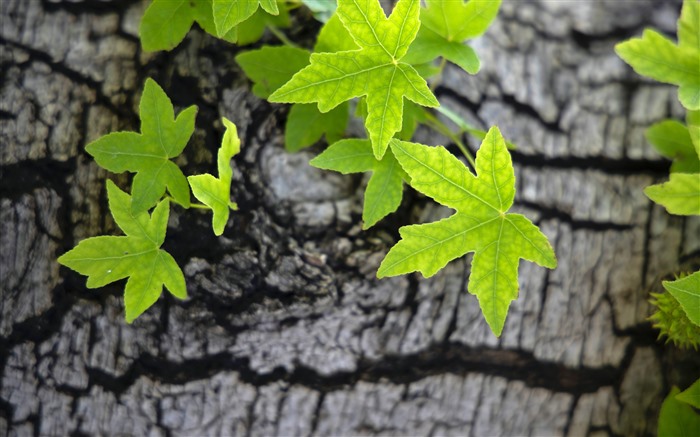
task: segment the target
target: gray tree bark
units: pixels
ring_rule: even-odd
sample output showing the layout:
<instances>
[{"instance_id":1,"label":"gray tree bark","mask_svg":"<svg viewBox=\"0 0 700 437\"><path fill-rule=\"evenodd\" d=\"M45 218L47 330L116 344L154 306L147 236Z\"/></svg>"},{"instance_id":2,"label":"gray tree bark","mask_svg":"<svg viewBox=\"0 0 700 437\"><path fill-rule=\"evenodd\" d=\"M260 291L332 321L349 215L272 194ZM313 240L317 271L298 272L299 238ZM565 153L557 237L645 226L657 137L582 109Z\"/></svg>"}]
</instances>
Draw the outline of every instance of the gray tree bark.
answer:
<instances>
[{"instance_id":1,"label":"gray tree bark","mask_svg":"<svg viewBox=\"0 0 700 437\"><path fill-rule=\"evenodd\" d=\"M408 190L399 211L367 232L359 227L364 180L310 168L307 163L316 151L288 154L282 149L285 108L255 98L233 58L239 49L194 30L174 52L147 54L140 50L137 31L144 1L3 0L0 4L2 53L1 128L0 430L12 435L122 434L145 435L638 435L653 434L660 403L670 385L697 373L697 363L658 343L649 323L648 291L681 263L696 261L700 248L700 219L673 217L644 198L643 187L666 178L669 167L644 140L643 130L655 120L683 115L673 88L637 77L613 52L614 44L652 25L673 35L680 3L651 1L505 1L495 25L473 45L482 59L482 71L473 77L449 65L437 93L442 103L482 128L497 124L518 149L513 152L517 181L516 209L533 218L553 242L560 266L552 272L522 261L519 299L513 303L501 339L493 336L481 316L476 299L465 291L470 258L454 262L431 280L414 275L377 281L376 267L398 236L399 225L433 220L450 212ZM138 100L146 76L156 78L179 108L198 104L197 130L180 163L188 174L213 170L223 115L237 123L243 141L242 154L234 159L233 198L240 206L220 239L211 235L210 216L173 207L166 246L185 271L190 297L184 304L166 295L131 326L123 322L122 283L88 291L84 278L57 265L55 259L83 238L116 231L106 206L104 183L106 176L84 151L85 144L113 130L138 130ZM448 142L426 129L417 138L430 145ZM297 27L291 32L308 36L308 29Z\"/></svg>"}]
</instances>

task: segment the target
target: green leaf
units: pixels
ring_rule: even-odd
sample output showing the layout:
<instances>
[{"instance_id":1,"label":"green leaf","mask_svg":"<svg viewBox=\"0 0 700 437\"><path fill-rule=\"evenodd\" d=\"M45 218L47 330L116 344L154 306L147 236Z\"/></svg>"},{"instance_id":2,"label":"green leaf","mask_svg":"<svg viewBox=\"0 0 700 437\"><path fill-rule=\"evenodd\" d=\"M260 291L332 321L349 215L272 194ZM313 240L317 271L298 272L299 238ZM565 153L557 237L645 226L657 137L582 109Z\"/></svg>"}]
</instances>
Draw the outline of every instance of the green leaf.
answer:
<instances>
[{"instance_id":1,"label":"green leaf","mask_svg":"<svg viewBox=\"0 0 700 437\"><path fill-rule=\"evenodd\" d=\"M423 64L431 61L438 57L443 57L447 60L459 66L470 74L476 74L480 68L480 62L475 52L471 47L460 42L448 41L427 27L422 27L419 31L407 54L404 58L404 61L411 64Z\"/></svg>"},{"instance_id":2,"label":"green leaf","mask_svg":"<svg viewBox=\"0 0 700 437\"><path fill-rule=\"evenodd\" d=\"M700 173L700 161L695 149L688 129L682 124L674 120L666 120L655 124L646 130L645 135L648 141L664 156L673 160L671 172L688 173Z\"/></svg>"},{"instance_id":3,"label":"green leaf","mask_svg":"<svg viewBox=\"0 0 700 437\"><path fill-rule=\"evenodd\" d=\"M212 15L212 0L199 0L195 1L185 0L154 0L145 12L140 24L139 33L142 46L145 51L171 50L177 46L184 38L195 20L207 33L217 36ZM231 42L236 42L236 29L234 28L221 38Z\"/></svg>"},{"instance_id":4,"label":"green leaf","mask_svg":"<svg viewBox=\"0 0 700 437\"><path fill-rule=\"evenodd\" d=\"M334 53L315 53L311 55L311 64L298 73L288 82L270 96L271 102L298 103L308 103L317 102L320 112L327 112L345 101L356 97L367 96L368 114L365 124L377 159L382 158L393 135L401 129L404 97L423 106L435 107L439 104L422 77L409 65L401 61L420 26L418 0L398 0L391 16L386 18L378 0L370 0L360 3L355 0L340 0L337 12L343 24L361 49Z\"/></svg>"},{"instance_id":5,"label":"green leaf","mask_svg":"<svg viewBox=\"0 0 700 437\"><path fill-rule=\"evenodd\" d=\"M697 49L685 46L679 47L659 33L651 29L646 29L643 33L642 38L635 38L616 45L615 49L618 55L634 69L638 74L643 75L664 83L679 85L679 99L682 105L689 110L700 110L700 54Z\"/></svg>"},{"instance_id":6,"label":"green leaf","mask_svg":"<svg viewBox=\"0 0 700 437\"><path fill-rule=\"evenodd\" d=\"M442 37L449 42L459 42L477 37L484 33L495 18L502 0L469 0L466 4L460 0L445 1L441 0L426 0L427 7L421 11L421 21L423 25Z\"/></svg>"},{"instance_id":7,"label":"green leaf","mask_svg":"<svg viewBox=\"0 0 700 437\"><path fill-rule=\"evenodd\" d=\"M674 386L671 391L662 404L659 416L659 420L657 434L660 437L675 437L684 436L693 437L697 436L700 429L700 415L689 405L676 399L676 397L680 392L679 388Z\"/></svg>"},{"instance_id":8,"label":"green leaf","mask_svg":"<svg viewBox=\"0 0 700 437\"><path fill-rule=\"evenodd\" d=\"M103 236L91 238L81 241L75 248L58 258L58 262L88 277L87 288L97 288L128 277L125 289L125 310L127 323L131 322L157 301L164 285L176 298L183 299L187 297L184 275L171 255L160 249L165 237L169 213L169 202L165 199L158 204L151 215L144 211L133 213L131 196L119 189L113 182L108 180L107 187L110 210L118 226L125 232L126 236Z\"/></svg>"},{"instance_id":9,"label":"green leaf","mask_svg":"<svg viewBox=\"0 0 700 437\"><path fill-rule=\"evenodd\" d=\"M694 147L699 158L700 156L700 111L687 111L686 121L688 130Z\"/></svg>"},{"instance_id":10,"label":"green leaf","mask_svg":"<svg viewBox=\"0 0 700 437\"><path fill-rule=\"evenodd\" d=\"M344 174L371 171L372 175L368 183L365 193L363 211L363 229L368 229L384 217L397 209L401 202L403 190L403 181L409 179L390 150L384 156L381 160L377 160L373 152L370 141L358 139L340 140L310 162L313 167L337 171Z\"/></svg>"},{"instance_id":11,"label":"green leaf","mask_svg":"<svg viewBox=\"0 0 700 437\"><path fill-rule=\"evenodd\" d=\"M325 135L328 143L330 144L342 138L348 122L349 112L348 104L344 103L326 113L321 113L315 105L305 104L296 104L291 107L287 120L285 130L285 146L288 151L295 152L300 150L313 144Z\"/></svg>"},{"instance_id":12,"label":"green leaf","mask_svg":"<svg viewBox=\"0 0 700 437\"><path fill-rule=\"evenodd\" d=\"M176 202L188 208L190 204L189 188L185 177L179 168L170 159L181 154L194 130L194 123L197 110L196 106L191 106L180 113L176 119L171 101L155 81L147 79L140 103L141 134L130 132L117 132L106 135L88 145L85 150L104 168L115 173L127 171L136 173L132 187L133 202L132 207L134 213L144 211L155 205L165 193L166 187Z\"/></svg>"},{"instance_id":13,"label":"green leaf","mask_svg":"<svg viewBox=\"0 0 700 437\"><path fill-rule=\"evenodd\" d=\"M645 188L644 192L652 201L665 207L670 214L683 215L700 215L700 174L671 173L669 182L650 186Z\"/></svg>"},{"instance_id":14,"label":"green leaf","mask_svg":"<svg viewBox=\"0 0 700 437\"><path fill-rule=\"evenodd\" d=\"M238 33L238 45L245 45L253 43L259 40L267 27L287 28L290 24L288 11L282 7L278 15L271 15L260 8L248 19L239 24L236 28Z\"/></svg>"},{"instance_id":15,"label":"green leaf","mask_svg":"<svg viewBox=\"0 0 700 437\"><path fill-rule=\"evenodd\" d=\"M700 3L696 0L685 0L682 8L680 17L678 21L678 31L679 45L682 47L687 47L700 52Z\"/></svg>"},{"instance_id":16,"label":"green leaf","mask_svg":"<svg viewBox=\"0 0 700 437\"><path fill-rule=\"evenodd\" d=\"M314 16L317 20L325 23L328 22L331 17L335 11L337 6L335 0L302 0L302 4L303 3L311 10Z\"/></svg>"},{"instance_id":17,"label":"green leaf","mask_svg":"<svg viewBox=\"0 0 700 437\"><path fill-rule=\"evenodd\" d=\"M224 35L236 26L250 17L257 11L260 5L266 12L272 15L279 15L279 9L276 0L213 0L213 17L216 29L218 35Z\"/></svg>"},{"instance_id":18,"label":"green leaf","mask_svg":"<svg viewBox=\"0 0 700 437\"><path fill-rule=\"evenodd\" d=\"M410 185L420 192L457 211L453 216L433 223L407 226L400 228L401 239L389 252L379 268L378 277L392 276L419 271L426 277L432 276L449 262L470 252L475 252L468 289L470 293L476 295L485 318L495 335L501 335L510 302L518 296L518 260L522 258L550 268L556 268L557 262L553 250L544 234L523 215L506 213L512 205L515 192L515 178L510 156L499 130L494 126L488 133L476 155L476 177L463 164L443 147L431 147L392 139L391 149L411 180Z\"/></svg>"},{"instance_id":19,"label":"green leaf","mask_svg":"<svg viewBox=\"0 0 700 437\"><path fill-rule=\"evenodd\" d=\"M676 298L687 315L689 320L700 327L700 270L686 277L672 281L663 281L662 284L667 291Z\"/></svg>"},{"instance_id":20,"label":"green leaf","mask_svg":"<svg viewBox=\"0 0 700 437\"><path fill-rule=\"evenodd\" d=\"M351 35L344 26L337 13L334 13L322 28L320 29L314 51L318 53L323 52L335 53L335 52L356 50L360 48L354 41Z\"/></svg>"},{"instance_id":21,"label":"green leaf","mask_svg":"<svg viewBox=\"0 0 700 437\"><path fill-rule=\"evenodd\" d=\"M679 401L683 402L696 408L700 409L700 379L698 379L687 389L680 393L676 395L675 399Z\"/></svg>"},{"instance_id":22,"label":"green leaf","mask_svg":"<svg viewBox=\"0 0 700 437\"><path fill-rule=\"evenodd\" d=\"M308 65L310 53L303 49L284 46L264 46L260 49L241 53L234 57L247 76L254 82L253 92L257 97L266 98L282 85L291 79L293 75Z\"/></svg>"},{"instance_id":23,"label":"green leaf","mask_svg":"<svg viewBox=\"0 0 700 437\"><path fill-rule=\"evenodd\" d=\"M229 209L237 209L236 204L230 201L230 191L232 176L232 171L230 165L231 158L240 152L240 142L235 124L223 117L222 121L226 129L223 137L222 144L218 151L217 162L219 178L216 178L210 174L196 175L187 178L194 194L197 199L211 208L213 212L212 225L215 235L220 236L223 232L229 217Z\"/></svg>"}]
</instances>

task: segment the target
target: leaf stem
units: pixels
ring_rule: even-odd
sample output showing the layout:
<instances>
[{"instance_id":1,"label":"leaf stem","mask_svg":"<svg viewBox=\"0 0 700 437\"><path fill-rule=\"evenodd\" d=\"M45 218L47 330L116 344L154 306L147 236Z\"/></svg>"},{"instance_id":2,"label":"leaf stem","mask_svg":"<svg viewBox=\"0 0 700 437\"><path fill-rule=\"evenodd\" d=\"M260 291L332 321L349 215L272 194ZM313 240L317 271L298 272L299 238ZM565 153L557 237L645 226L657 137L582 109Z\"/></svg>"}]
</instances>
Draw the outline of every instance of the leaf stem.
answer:
<instances>
[{"instance_id":1,"label":"leaf stem","mask_svg":"<svg viewBox=\"0 0 700 437\"><path fill-rule=\"evenodd\" d=\"M428 126L451 139L455 143L467 160L474 170L476 168L476 164L473 155L461 140L458 135L454 133L440 120L427 110L424 110Z\"/></svg>"},{"instance_id":2,"label":"leaf stem","mask_svg":"<svg viewBox=\"0 0 700 437\"><path fill-rule=\"evenodd\" d=\"M208 206L203 204L197 203L190 203L190 208L201 209L206 209L210 210L211 208ZM173 197L166 195L165 198L167 199L172 203L178 204L179 205L186 209L189 209L179 204Z\"/></svg>"},{"instance_id":3,"label":"leaf stem","mask_svg":"<svg viewBox=\"0 0 700 437\"><path fill-rule=\"evenodd\" d=\"M298 45L293 42L279 29L275 26L268 24L268 28L272 34L276 37L285 45L290 46L288 47L300 48Z\"/></svg>"}]
</instances>

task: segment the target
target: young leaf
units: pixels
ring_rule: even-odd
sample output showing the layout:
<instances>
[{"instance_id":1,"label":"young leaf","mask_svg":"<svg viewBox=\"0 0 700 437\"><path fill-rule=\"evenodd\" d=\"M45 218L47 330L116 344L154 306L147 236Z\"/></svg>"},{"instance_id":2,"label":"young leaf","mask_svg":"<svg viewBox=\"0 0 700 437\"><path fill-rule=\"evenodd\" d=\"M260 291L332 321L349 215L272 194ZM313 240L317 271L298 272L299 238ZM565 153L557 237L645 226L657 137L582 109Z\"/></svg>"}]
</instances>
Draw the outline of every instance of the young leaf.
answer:
<instances>
[{"instance_id":1,"label":"young leaf","mask_svg":"<svg viewBox=\"0 0 700 437\"><path fill-rule=\"evenodd\" d=\"M239 54L236 59L248 77L254 82L253 91L259 97L266 98L275 90L290 79L297 72L309 64L310 53L305 50L286 46L278 47L265 46L260 49ZM288 116L285 131L285 147L291 151L297 151L312 144L318 140L325 134L329 143L341 138L347 125L348 117L348 103L343 103L327 113L320 113L315 105L293 105Z\"/></svg>"},{"instance_id":2,"label":"young leaf","mask_svg":"<svg viewBox=\"0 0 700 437\"><path fill-rule=\"evenodd\" d=\"M320 112L326 112L345 101L356 97L367 96L368 110L366 125L376 158L381 159L393 135L401 129L404 97L423 106L435 107L439 104L422 77L409 65L401 61L420 26L418 0L398 0L391 16L386 18L378 0L370 0L359 3L354 0L339 0L337 13L354 40L362 48L358 50L333 53L315 53L311 55L311 64L297 74L288 82L270 96L270 101L288 103L308 103L317 102Z\"/></svg>"},{"instance_id":3,"label":"young leaf","mask_svg":"<svg viewBox=\"0 0 700 437\"><path fill-rule=\"evenodd\" d=\"M169 200L161 201L150 216L146 210L133 214L132 197L119 189L113 182L108 180L107 189L110 210L118 226L125 232L126 236L104 236L89 238L80 242L75 248L58 258L58 262L88 277L87 288L97 288L128 277L125 289L125 310L127 323L131 322L157 301L164 285L176 298L183 299L187 297L184 275L171 255L160 249L165 237L169 213Z\"/></svg>"},{"instance_id":4,"label":"young leaf","mask_svg":"<svg viewBox=\"0 0 700 437\"><path fill-rule=\"evenodd\" d=\"M700 215L700 174L671 173L669 182L650 186L644 189L644 192L652 201L665 207L670 214L683 215Z\"/></svg>"},{"instance_id":5,"label":"young leaf","mask_svg":"<svg viewBox=\"0 0 700 437\"><path fill-rule=\"evenodd\" d=\"M412 64L428 62L440 56L458 65L470 74L476 74L480 67L479 59L473 49L463 43L464 40L474 38L484 33L497 14L502 0L469 0L466 4L460 0L451 1L433 0L426 0L427 8L421 10L421 20L423 24L404 61Z\"/></svg>"},{"instance_id":6,"label":"young leaf","mask_svg":"<svg viewBox=\"0 0 700 437\"><path fill-rule=\"evenodd\" d=\"M238 45L245 45L253 43L259 40L267 27L271 26L279 28L287 28L290 24L288 11L282 7L278 15L271 15L260 8L248 19L239 24L235 29L237 29L238 37Z\"/></svg>"},{"instance_id":7,"label":"young leaf","mask_svg":"<svg viewBox=\"0 0 700 437\"><path fill-rule=\"evenodd\" d=\"M421 21L424 26L441 36L447 41L454 41L459 42L477 37L483 34L497 15L502 0L468 0L466 4L461 0L446 1L442 0L426 0L427 7L421 11Z\"/></svg>"},{"instance_id":8,"label":"young leaf","mask_svg":"<svg viewBox=\"0 0 700 437\"><path fill-rule=\"evenodd\" d=\"M272 15L279 15L279 9L276 0L213 0L213 16L216 29L218 35L224 35L237 25L252 16L260 6L267 12Z\"/></svg>"},{"instance_id":9,"label":"young leaf","mask_svg":"<svg viewBox=\"0 0 700 437\"><path fill-rule=\"evenodd\" d=\"M300 150L313 144L325 135L328 143L330 144L341 139L347 126L349 114L348 104L344 103L326 113L321 113L315 105L307 104L293 104L289 112L285 129L285 146L288 151L295 152Z\"/></svg>"},{"instance_id":10,"label":"young leaf","mask_svg":"<svg viewBox=\"0 0 700 437\"><path fill-rule=\"evenodd\" d=\"M377 160L373 152L370 141L358 139L340 140L310 162L312 166L328 170L333 170L345 174L371 171L372 175L366 188L363 209L363 229L368 229L384 217L397 209L401 202L403 190L403 181L408 178L391 151L387 151L381 160Z\"/></svg>"},{"instance_id":11,"label":"young leaf","mask_svg":"<svg viewBox=\"0 0 700 437\"><path fill-rule=\"evenodd\" d=\"M687 47L695 50L700 51L700 3L696 0L685 0L682 8L680 17L678 21L678 33L679 45L682 47Z\"/></svg>"},{"instance_id":12,"label":"young leaf","mask_svg":"<svg viewBox=\"0 0 700 437\"><path fill-rule=\"evenodd\" d=\"M449 262L470 252L474 252L468 291L476 295L485 318L495 335L501 335L510 302L518 296L518 271L519 257L534 262L544 267L555 268L557 264L554 252L545 235L523 215L507 213L512 204L515 193L515 178L510 156L499 130L493 126L489 131L476 155L476 177L463 164L443 147L431 147L392 139L391 149L411 180L411 187L458 212L452 216L434 223L406 226L400 229L401 240L388 253L379 268L378 277L392 276L419 271L426 277L432 276Z\"/></svg>"},{"instance_id":13,"label":"young leaf","mask_svg":"<svg viewBox=\"0 0 700 437\"><path fill-rule=\"evenodd\" d=\"M642 38L635 38L616 45L615 49L618 55L634 69L638 74L643 75L664 83L679 85L679 99L682 105L689 110L700 110L700 52L695 48L684 46L679 47L659 33L651 29L646 29L643 33Z\"/></svg>"},{"instance_id":14,"label":"young leaf","mask_svg":"<svg viewBox=\"0 0 700 437\"><path fill-rule=\"evenodd\" d=\"M212 0L199 0L195 1L185 0L154 0L147 9L140 23L139 34L142 46L145 51L171 50L177 46L184 38L195 20L208 33L217 36L212 13ZM236 29L235 28L220 37L229 42L236 42Z\"/></svg>"},{"instance_id":15,"label":"young leaf","mask_svg":"<svg viewBox=\"0 0 700 437\"><path fill-rule=\"evenodd\" d=\"M287 46L264 46L260 49L241 53L235 57L236 62L240 65L247 77L251 79L254 83L252 90L255 95L261 98L266 98L292 77L296 73L308 65L310 53L306 50Z\"/></svg>"},{"instance_id":16,"label":"young leaf","mask_svg":"<svg viewBox=\"0 0 700 437\"><path fill-rule=\"evenodd\" d=\"M331 53L356 50L360 48L354 41L351 35L344 26L337 13L334 13L321 29L320 29L314 49L316 53L326 52Z\"/></svg>"},{"instance_id":17,"label":"young leaf","mask_svg":"<svg viewBox=\"0 0 700 437\"><path fill-rule=\"evenodd\" d=\"M666 120L655 124L646 130L645 135L648 141L664 156L673 160L671 168L671 172L687 173L700 173L700 161L695 149L688 129L682 124L674 120Z\"/></svg>"},{"instance_id":18,"label":"young leaf","mask_svg":"<svg viewBox=\"0 0 700 437\"><path fill-rule=\"evenodd\" d=\"M662 284L667 291L677 299L690 321L699 326L700 326L700 270L686 277L672 281L663 281Z\"/></svg>"},{"instance_id":19,"label":"young leaf","mask_svg":"<svg viewBox=\"0 0 700 437\"><path fill-rule=\"evenodd\" d=\"M116 173L127 171L136 173L132 186L133 201L132 206L134 213L142 212L154 206L165 193L166 187L176 202L188 208L190 204L189 190L186 178L178 167L169 159L176 157L182 152L194 130L194 123L197 110L196 106L191 106L180 113L175 120L172 102L154 80L149 78L146 82L143 94L140 102L141 134L130 132L119 132L108 134L89 144L85 149L103 168Z\"/></svg>"},{"instance_id":20,"label":"young leaf","mask_svg":"<svg viewBox=\"0 0 700 437\"><path fill-rule=\"evenodd\" d=\"M663 402L659 415L659 419L657 435L661 437L680 436L697 436L700 429L700 414L694 411L692 407L686 403L675 399L680 392L679 388L674 386L669 394Z\"/></svg>"},{"instance_id":21,"label":"young leaf","mask_svg":"<svg viewBox=\"0 0 700 437\"><path fill-rule=\"evenodd\" d=\"M218 179L209 174L191 176L187 178L194 194L197 199L212 209L213 213L212 224L215 235L220 236L223 232L229 217L229 209L237 210L237 205L230 201L230 191L232 176L232 171L230 165L231 158L240 152L240 142L235 124L223 117L222 121L226 128L222 142L217 155L217 163L219 175Z\"/></svg>"},{"instance_id":22,"label":"young leaf","mask_svg":"<svg viewBox=\"0 0 700 437\"><path fill-rule=\"evenodd\" d=\"M699 158L700 158L700 111L688 111L686 116L686 120L688 131L690 135L694 148Z\"/></svg>"},{"instance_id":23,"label":"young leaf","mask_svg":"<svg viewBox=\"0 0 700 437\"><path fill-rule=\"evenodd\" d=\"M680 393L675 396L676 400L686 403L696 408L700 409L700 379L698 379L687 389Z\"/></svg>"}]
</instances>

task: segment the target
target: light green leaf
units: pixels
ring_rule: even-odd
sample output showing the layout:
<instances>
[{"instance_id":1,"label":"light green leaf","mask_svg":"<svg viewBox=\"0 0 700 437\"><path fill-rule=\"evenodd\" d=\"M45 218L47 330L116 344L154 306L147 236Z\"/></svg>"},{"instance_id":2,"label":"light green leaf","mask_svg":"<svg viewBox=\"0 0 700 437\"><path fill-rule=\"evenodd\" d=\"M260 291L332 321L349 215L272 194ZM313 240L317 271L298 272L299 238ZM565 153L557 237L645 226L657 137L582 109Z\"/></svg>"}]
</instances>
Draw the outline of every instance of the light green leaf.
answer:
<instances>
[{"instance_id":1,"label":"light green leaf","mask_svg":"<svg viewBox=\"0 0 700 437\"><path fill-rule=\"evenodd\" d=\"M672 173L668 182L662 184L654 185L645 188L644 192L652 201L665 207L670 214L683 215L700 215L700 174Z\"/></svg>"},{"instance_id":2,"label":"light green leaf","mask_svg":"<svg viewBox=\"0 0 700 437\"><path fill-rule=\"evenodd\" d=\"M370 141L358 139L339 140L309 163L318 168L337 171L344 174L371 171L372 175L368 183L365 193L363 211L363 229L368 229L384 217L397 209L401 202L403 190L403 181L409 179L390 150L384 156L380 161L375 158Z\"/></svg>"},{"instance_id":3,"label":"light green leaf","mask_svg":"<svg viewBox=\"0 0 700 437\"><path fill-rule=\"evenodd\" d=\"M680 392L679 388L674 386L669 394L665 399L660 409L657 435L660 437L693 437L697 436L700 429L700 415L689 405L676 399L676 397Z\"/></svg>"},{"instance_id":4,"label":"light green leaf","mask_svg":"<svg viewBox=\"0 0 700 437\"><path fill-rule=\"evenodd\" d=\"M476 74L480 68L480 62L475 52L471 47L460 42L448 41L427 27L422 27L404 59L405 62L412 64L423 64L431 61L438 57L443 57L447 60L459 66L470 74Z\"/></svg>"},{"instance_id":5,"label":"light green leaf","mask_svg":"<svg viewBox=\"0 0 700 437\"><path fill-rule=\"evenodd\" d=\"M501 335L510 302L518 296L518 266L520 257L554 269L557 264L554 252L547 239L534 224L522 215L506 213L512 205L515 192L515 179L511 159L499 130L494 126L488 133L476 156L477 177L473 175L463 164L443 147L431 147L392 139L391 149L411 180L410 185L420 192L457 211L453 216L433 223L407 226L400 228L401 239L389 252L379 268L378 277L392 276L419 271L426 277L432 276L449 262L470 252L475 252L468 288L469 292L476 295L485 318L495 335Z\"/></svg>"},{"instance_id":6,"label":"light green leaf","mask_svg":"<svg viewBox=\"0 0 700 437\"><path fill-rule=\"evenodd\" d=\"M410 141L417 128L419 123L422 123L426 121L426 110L422 107L421 107L409 101L405 102L402 125L402 129L397 133L396 138L407 141Z\"/></svg>"},{"instance_id":7,"label":"light green leaf","mask_svg":"<svg viewBox=\"0 0 700 437\"><path fill-rule=\"evenodd\" d=\"M479 36L485 32L498 13L501 0L469 0L466 4L460 0L426 0L427 7L421 11L421 20L424 26L441 36L449 42L459 42Z\"/></svg>"},{"instance_id":8,"label":"light green leaf","mask_svg":"<svg viewBox=\"0 0 700 437\"><path fill-rule=\"evenodd\" d=\"M335 0L302 0L302 4L303 3L311 10L314 16L317 20L325 23L328 22L331 17L335 11L337 6Z\"/></svg>"},{"instance_id":9,"label":"light green leaf","mask_svg":"<svg viewBox=\"0 0 700 437\"><path fill-rule=\"evenodd\" d=\"M321 138L325 134L327 142L330 144L341 139L344 134L348 122L349 112L348 103L344 103L326 113L321 113L315 105L305 104L298 104L292 105L288 115L285 130L285 146L288 151L295 152L300 150L313 144Z\"/></svg>"},{"instance_id":10,"label":"light green leaf","mask_svg":"<svg viewBox=\"0 0 700 437\"><path fill-rule=\"evenodd\" d=\"M216 29L218 35L224 35L233 28L253 15L260 5L266 12L272 15L279 15L279 9L276 0L213 0L213 16Z\"/></svg>"},{"instance_id":11,"label":"light green leaf","mask_svg":"<svg viewBox=\"0 0 700 437\"><path fill-rule=\"evenodd\" d=\"M128 277L125 292L126 321L130 323L152 305L161 294L163 285L177 298L184 300L187 296L184 275L172 257L166 252L159 249L165 237L169 212L169 202L165 199L158 204L151 215L144 211L133 213L131 196L119 189L113 182L108 180L107 185L109 205L116 223L125 232L126 236L103 236L91 238L81 241L75 248L58 258L58 262L88 277L87 288L97 288Z\"/></svg>"},{"instance_id":12,"label":"light green leaf","mask_svg":"<svg viewBox=\"0 0 700 437\"><path fill-rule=\"evenodd\" d=\"M177 46L184 38L195 21L208 33L217 36L212 15L212 0L199 0L195 1L185 0L154 0L145 12L140 24L139 33L142 46L145 51L171 50ZM221 38L231 42L236 42L236 32L234 28Z\"/></svg>"},{"instance_id":13,"label":"light green leaf","mask_svg":"<svg viewBox=\"0 0 700 437\"><path fill-rule=\"evenodd\" d=\"M229 217L229 209L237 209L236 204L230 201L230 191L232 176L232 171L230 165L231 158L240 152L240 142L235 124L223 117L222 121L226 129L222 142L217 155L217 162L219 178L207 174L191 176L187 178L194 194L197 199L211 208L213 212L212 225L215 235L220 236L223 232Z\"/></svg>"},{"instance_id":14,"label":"light green leaf","mask_svg":"<svg viewBox=\"0 0 700 437\"><path fill-rule=\"evenodd\" d=\"M688 130L694 147L699 158L700 156L700 111L688 111L686 117L686 121Z\"/></svg>"},{"instance_id":15,"label":"light green leaf","mask_svg":"<svg viewBox=\"0 0 700 437\"><path fill-rule=\"evenodd\" d=\"M335 53L335 52L356 50L360 48L354 41L351 35L344 26L337 13L334 13L319 32L314 50L316 53L324 52Z\"/></svg>"},{"instance_id":16,"label":"light green leaf","mask_svg":"<svg viewBox=\"0 0 700 437\"><path fill-rule=\"evenodd\" d=\"M696 408L700 409L700 379L698 379L687 389L680 393L675 396L676 400L683 402L692 406Z\"/></svg>"},{"instance_id":17,"label":"light green leaf","mask_svg":"<svg viewBox=\"0 0 700 437\"><path fill-rule=\"evenodd\" d=\"M253 43L259 40L263 35L266 28L270 26L281 28L288 28L290 24L288 11L283 7L277 15L272 15L266 12L262 9L259 9L248 19L239 24L236 28L238 33L238 45L245 45Z\"/></svg>"},{"instance_id":18,"label":"light green leaf","mask_svg":"<svg viewBox=\"0 0 700 437\"><path fill-rule=\"evenodd\" d=\"M241 53L234 58L248 77L254 82L253 91L256 96L266 98L273 92L290 79L296 73L309 64L310 53L303 49L284 46L264 46L260 49Z\"/></svg>"},{"instance_id":19,"label":"light green leaf","mask_svg":"<svg viewBox=\"0 0 700 437\"><path fill-rule=\"evenodd\" d=\"M343 24L361 49L334 53L315 53L311 55L311 64L297 74L288 82L270 96L269 100L273 102L296 103L317 103L320 112L327 112L345 101L356 97L367 96L368 114L365 124L377 159L382 159L390 139L401 129L404 97L423 106L435 107L439 104L425 82L411 66L401 61L420 26L418 0L398 0L391 16L386 18L378 0L370 0L359 3L355 0L340 0L337 12Z\"/></svg>"},{"instance_id":20,"label":"light green leaf","mask_svg":"<svg viewBox=\"0 0 700 437\"><path fill-rule=\"evenodd\" d=\"M679 45L682 47L687 47L700 52L700 2L696 0L685 0L682 8L680 17L678 21L678 31Z\"/></svg>"},{"instance_id":21,"label":"light green leaf","mask_svg":"<svg viewBox=\"0 0 700 437\"><path fill-rule=\"evenodd\" d=\"M688 173L700 173L700 161L695 149L688 129L682 124L674 120L666 120L655 124L646 130L645 135L648 141L664 156L674 161L671 167L671 172Z\"/></svg>"},{"instance_id":22,"label":"light green leaf","mask_svg":"<svg viewBox=\"0 0 700 437\"><path fill-rule=\"evenodd\" d=\"M178 156L182 152L194 130L194 123L197 109L194 105L181 112L175 120L172 102L154 80L147 79L140 104L141 134L130 132L117 132L106 135L88 145L85 150L104 168L117 174L126 171L138 173L134 178L132 191L133 199L132 207L134 213L144 211L154 206L163 195L167 187L174 200L185 207L189 207L190 201L189 191L185 177L180 170L170 159Z\"/></svg>"},{"instance_id":23,"label":"light green leaf","mask_svg":"<svg viewBox=\"0 0 700 437\"><path fill-rule=\"evenodd\" d=\"M672 281L663 281L662 284L667 291L676 298L687 315L689 320L700 327L700 270L686 277Z\"/></svg>"},{"instance_id":24,"label":"light green leaf","mask_svg":"<svg viewBox=\"0 0 700 437\"><path fill-rule=\"evenodd\" d=\"M651 29L646 29L641 38L635 38L616 45L615 49L618 55L634 69L638 74L646 76L661 82L679 85L679 99L684 107L690 110L700 110L700 56L697 49L686 47L679 47L659 33Z\"/></svg>"}]
</instances>

